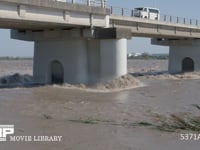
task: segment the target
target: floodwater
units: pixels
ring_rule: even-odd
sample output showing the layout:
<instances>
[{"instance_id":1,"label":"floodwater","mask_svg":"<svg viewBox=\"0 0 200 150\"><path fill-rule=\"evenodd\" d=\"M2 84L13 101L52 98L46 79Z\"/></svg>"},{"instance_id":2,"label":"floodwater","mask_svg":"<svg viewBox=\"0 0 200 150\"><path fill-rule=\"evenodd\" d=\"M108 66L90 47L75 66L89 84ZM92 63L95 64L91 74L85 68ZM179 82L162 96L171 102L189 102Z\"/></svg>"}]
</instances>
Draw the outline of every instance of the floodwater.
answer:
<instances>
[{"instance_id":1,"label":"floodwater","mask_svg":"<svg viewBox=\"0 0 200 150\"><path fill-rule=\"evenodd\" d=\"M200 89L200 79L185 79L178 80L162 78L156 79L156 75L153 78L145 76L136 77L147 86L116 92L92 92L82 89L71 89L60 86L50 86L26 88L4 88L0 89L0 124L15 124L15 135L36 136L46 135L51 136L57 135L62 137L62 142L0 142L0 149L5 150L19 150L23 149L34 150L190 150L199 150L199 141L192 140L188 141L180 141L180 133L191 133L191 131L183 131L171 132L161 131L153 127L135 125L139 122L147 122L156 123L155 115L164 115L188 113L196 115L199 115L200 111L194 105L200 105L200 93L198 89ZM128 63L130 73L136 72L157 71L166 71L167 65L167 61L153 60L148 61L142 60L133 60ZM23 72L31 74L31 61L21 61L22 65L18 65L18 72ZM17 62L13 61L10 66L6 62L0 62L0 68L5 70L3 75L12 73L9 67L14 67ZM4 67L5 63L9 66ZM25 64L29 64L27 67Z\"/></svg>"}]
</instances>

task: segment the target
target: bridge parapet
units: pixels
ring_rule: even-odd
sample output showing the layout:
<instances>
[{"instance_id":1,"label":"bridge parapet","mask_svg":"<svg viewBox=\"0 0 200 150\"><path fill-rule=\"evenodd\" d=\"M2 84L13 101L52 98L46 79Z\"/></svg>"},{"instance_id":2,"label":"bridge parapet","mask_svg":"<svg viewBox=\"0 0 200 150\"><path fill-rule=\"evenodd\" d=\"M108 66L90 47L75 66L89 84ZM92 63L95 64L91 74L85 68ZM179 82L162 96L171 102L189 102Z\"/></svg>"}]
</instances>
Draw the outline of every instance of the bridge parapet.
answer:
<instances>
[{"instance_id":1,"label":"bridge parapet","mask_svg":"<svg viewBox=\"0 0 200 150\"><path fill-rule=\"evenodd\" d=\"M75 3L75 4L64 2L52 0L0 0L0 28L22 29L27 30L25 29L34 30L46 29L65 28L72 28L76 27L81 28L94 26L95 27L105 27L109 26L109 20L110 10L105 8L99 7L93 7L86 5L79 4Z\"/></svg>"},{"instance_id":2,"label":"bridge parapet","mask_svg":"<svg viewBox=\"0 0 200 150\"><path fill-rule=\"evenodd\" d=\"M53 0L56 1L61 1L70 3L75 4L81 4L91 6L100 7L105 8L106 6L106 4L107 0Z\"/></svg>"}]
</instances>

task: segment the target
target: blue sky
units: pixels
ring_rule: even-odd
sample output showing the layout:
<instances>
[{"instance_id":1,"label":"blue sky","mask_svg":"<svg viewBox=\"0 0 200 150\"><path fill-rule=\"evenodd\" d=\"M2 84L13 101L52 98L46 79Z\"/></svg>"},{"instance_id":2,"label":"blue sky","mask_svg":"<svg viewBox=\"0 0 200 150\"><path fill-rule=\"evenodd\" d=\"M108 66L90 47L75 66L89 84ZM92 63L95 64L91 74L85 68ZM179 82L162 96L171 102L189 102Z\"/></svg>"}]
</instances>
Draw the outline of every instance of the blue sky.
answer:
<instances>
[{"instance_id":1,"label":"blue sky","mask_svg":"<svg viewBox=\"0 0 200 150\"><path fill-rule=\"evenodd\" d=\"M109 5L118 6L128 8L132 8L136 7L145 6L156 7L160 9L162 14L167 14L175 16L198 19L200 14L200 8L199 10L200 2L200 1L196 0L107 0ZM33 46L34 48L33 42L26 42L15 40L10 39L10 35L9 30L6 30L0 29L0 56L29 56L27 57L33 56ZM152 46L150 43L150 39L146 38L141 38L133 37L132 40L128 40L128 50L134 52L139 52L160 53L167 53L169 48L168 47Z\"/></svg>"}]
</instances>

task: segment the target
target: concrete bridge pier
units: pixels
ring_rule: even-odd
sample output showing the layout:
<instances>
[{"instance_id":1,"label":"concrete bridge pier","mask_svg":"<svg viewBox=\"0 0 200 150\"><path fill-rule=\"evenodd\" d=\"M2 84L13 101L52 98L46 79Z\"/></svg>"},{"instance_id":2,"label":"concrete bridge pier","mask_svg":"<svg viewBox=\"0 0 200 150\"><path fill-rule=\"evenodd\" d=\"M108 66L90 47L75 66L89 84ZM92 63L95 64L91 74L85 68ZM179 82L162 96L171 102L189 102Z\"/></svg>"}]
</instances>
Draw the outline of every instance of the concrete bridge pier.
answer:
<instances>
[{"instance_id":1,"label":"concrete bridge pier","mask_svg":"<svg viewBox=\"0 0 200 150\"><path fill-rule=\"evenodd\" d=\"M75 29L65 30L41 31L36 31L38 32L30 31L23 31L12 30L11 36L15 39L26 40L35 42L34 49L34 65L33 74L35 82L43 84L60 83L81 84L79 83L90 84L94 84L100 82L104 82L121 76L127 74L127 36L121 33L121 30L113 29L100 29L94 33L89 30Z\"/></svg>"},{"instance_id":2,"label":"concrete bridge pier","mask_svg":"<svg viewBox=\"0 0 200 150\"><path fill-rule=\"evenodd\" d=\"M187 72L200 71L200 40L198 39L175 39L171 40L167 39L152 39L152 44L167 46L169 46L169 60L168 71L173 74L176 73Z\"/></svg>"},{"instance_id":3,"label":"concrete bridge pier","mask_svg":"<svg viewBox=\"0 0 200 150\"><path fill-rule=\"evenodd\" d=\"M49 84L52 83L61 83L65 82L73 84L78 83L87 83L87 52L87 47L86 49L87 42L85 40L81 39L71 40L69 39L65 41L37 41L35 42L34 53L34 64L33 75L36 83L47 83Z\"/></svg>"},{"instance_id":4,"label":"concrete bridge pier","mask_svg":"<svg viewBox=\"0 0 200 150\"><path fill-rule=\"evenodd\" d=\"M101 78L102 82L119 77L119 76L127 74L127 39L108 39L106 40L102 40L100 41L100 45L101 51L100 49L101 66L100 71L101 69Z\"/></svg>"}]
</instances>

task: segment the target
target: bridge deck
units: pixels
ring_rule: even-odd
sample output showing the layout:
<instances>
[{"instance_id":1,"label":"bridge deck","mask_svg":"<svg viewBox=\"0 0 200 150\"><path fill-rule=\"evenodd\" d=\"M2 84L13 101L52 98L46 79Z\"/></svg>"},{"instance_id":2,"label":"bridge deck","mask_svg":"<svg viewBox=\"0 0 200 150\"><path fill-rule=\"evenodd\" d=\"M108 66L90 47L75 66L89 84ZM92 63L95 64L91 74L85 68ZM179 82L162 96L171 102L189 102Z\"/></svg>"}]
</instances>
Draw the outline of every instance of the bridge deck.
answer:
<instances>
[{"instance_id":1,"label":"bridge deck","mask_svg":"<svg viewBox=\"0 0 200 150\"><path fill-rule=\"evenodd\" d=\"M194 25L189 25L177 23L160 21L154 20L143 19L135 17L129 17L117 15L109 14L112 12L108 9L100 7L92 7L85 5L67 3L61 2L57 2L49 0L0 0L0 28L20 29L29 30L36 30L55 29L62 28L60 29L75 28L83 28L92 26L97 27L105 28L107 25L107 16L109 15L110 19L110 27L123 28L130 29L132 33L132 36L150 37L167 38L200 38L200 26Z\"/></svg>"},{"instance_id":2,"label":"bridge deck","mask_svg":"<svg viewBox=\"0 0 200 150\"><path fill-rule=\"evenodd\" d=\"M98 27L106 27L106 15L109 15L110 13L109 9L104 8L100 7L92 7L85 5L68 3L66 2L58 2L51 0L0 0L0 28L20 29L37 30L42 29L71 28L88 27L92 24Z\"/></svg>"},{"instance_id":3,"label":"bridge deck","mask_svg":"<svg viewBox=\"0 0 200 150\"><path fill-rule=\"evenodd\" d=\"M162 38L166 37L171 38L200 38L200 26L182 24L153 20L137 18L138 17L130 17L114 15L111 15L110 18L110 26L113 27L126 28L131 29L132 33L133 36L150 37L155 37Z\"/></svg>"}]
</instances>

